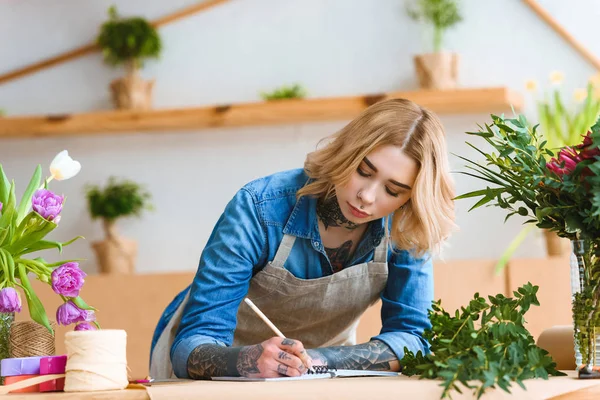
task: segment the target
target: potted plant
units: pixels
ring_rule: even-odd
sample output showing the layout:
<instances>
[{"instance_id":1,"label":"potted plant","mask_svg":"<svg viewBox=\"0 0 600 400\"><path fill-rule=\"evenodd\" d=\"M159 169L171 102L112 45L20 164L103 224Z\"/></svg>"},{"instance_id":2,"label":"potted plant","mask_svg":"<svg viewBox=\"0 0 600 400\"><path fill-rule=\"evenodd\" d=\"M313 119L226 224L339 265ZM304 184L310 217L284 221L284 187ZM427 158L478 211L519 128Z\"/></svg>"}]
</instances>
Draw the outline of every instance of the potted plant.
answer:
<instances>
[{"instance_id":1,"label":"potted plant","mask_svg":"<svg viewBox=\"0 0 600 400\"><path fill-rule=\"evenodd\" d=\"M156 30L151 24L141 17L119 18L116 9L113 5L109 10L110 19L101 26L97 41L103 53L105 62L111 66L124 65L126 73L125 77L113 81L110 86L114 106L120 109L146 110L152 108L152 91L154 84L154 80L146 81L140 77L139 70L143 65L143 60L149 58L158 58L162 48L161 40Z\"/></svg>"},{"instance_id":2,"label":"potted plant","mask_svg":"<svg viewBox=\"0 0 600 400\"><path fill-rule=\"evenodd\" d=\"M307 92L301 84L295 84L290 86L284 85L276 89L271 92L261 92L261 96L263 100L268 101L286 99L301 99L305 97Z\"/></svg>"},{"instance_id":3,"label":"potted plant","mask_svg":"<svg viewBox=\"0 0 600 400\"><path fill-rule=\"evenodd\" d=\"M433 52L415 55L414 62L419 83L421 89L454 89L457 85L459 57L457 53L442 51L445 31L463 20L459 8L458 0L414 0L413 7L407 7L407 14L414 20L430 24L433 29Z\"/></svg>"},{"instance_id":4,"label":"potted plant","mask_svg":"<svg viewBox=\"0 0 600 400\"><path fill-rule=\"evenodd\" d=\"M152 208L149 203L150 194L135 182L127 180L118 180L114 177L110 177L105 189L95 185L89 185L85 188L89 211L92 219L101 218L105 235L105 240L93 242L92 246L96 254L101 273L116 273L129 274L134 273L137 254L137 241L120 236L116 228L116 221L120 218L131 216L140 216L143 210Z\"/></svg>"}]
</instances>

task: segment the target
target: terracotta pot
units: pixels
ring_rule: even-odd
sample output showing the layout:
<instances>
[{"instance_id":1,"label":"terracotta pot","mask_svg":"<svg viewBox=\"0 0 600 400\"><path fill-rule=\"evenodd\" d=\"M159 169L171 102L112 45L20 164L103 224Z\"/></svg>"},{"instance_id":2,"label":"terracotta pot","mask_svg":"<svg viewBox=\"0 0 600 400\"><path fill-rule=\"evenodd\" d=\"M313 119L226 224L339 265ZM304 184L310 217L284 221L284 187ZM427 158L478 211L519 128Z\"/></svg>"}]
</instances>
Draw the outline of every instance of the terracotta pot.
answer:
<instances>
[{"instance_id":1,"label":"terracotta pot","mask_svg":"<svg viewBox=\"0 0 600 400\"><path fill-rule=\"evenodd\" d=\"M94 249L97 259L100 273L111 274L131 274L135 273L135 266L137 258L137 252L138 246L136 241L119 236L116 232L114 223L105 221L104 226L106 234L106 239L102 241L92 242L92 248Z\"/></svg>"},{"instance_id":2,"label":"terracotta pot","mask_svg":"<svg viewBox=\"0 0 600 400\"><path fill-rule=\"evenodd\" d=\"M544 236L546 244L547 256L560 256L565 255L567 251L569 246L569 241L564 238L560 238L555 232L548 230L544 230Z\"/></svg>"},{"instance_id":3,"label":"terracotta pot","mask_svg":"<svg viewBox=\"0 0 600 400\"><path fill-rule=\"evenodd\" d=\"M142 79L139 74L138 70L133 63L126 64L126 77L114 80L110 86L113 103L116 109L137 110L148 110L152 108L152 93L155 81L153 80L147 81Z\"/></svg>"},{"instance_id":4,"label":"terracotta pot","mask_svg":"<svg viewBox=\"0 0 600 400\"><path fill-rule=\"evenodd\" d=\"M424 89L441 90L457 88L459 55L455 53L443 52L436 52L438 53L421 54L414 57L415 68L420 88Z\"/></svg>"}]
</instances>

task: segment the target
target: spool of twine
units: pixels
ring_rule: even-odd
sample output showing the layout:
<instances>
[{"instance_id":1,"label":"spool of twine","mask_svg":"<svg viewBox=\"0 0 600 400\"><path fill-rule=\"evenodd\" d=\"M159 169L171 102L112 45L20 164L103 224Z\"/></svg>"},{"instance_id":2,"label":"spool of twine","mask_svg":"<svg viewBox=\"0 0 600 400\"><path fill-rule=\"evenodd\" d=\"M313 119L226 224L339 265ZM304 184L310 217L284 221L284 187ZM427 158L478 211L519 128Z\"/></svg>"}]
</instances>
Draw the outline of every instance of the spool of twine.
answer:
<instances>
[{"instance_id":1,"label":"spool of twine","mask_svg":"<svg viewBox=\"0 0 600 400\"><path fill-rule=\"evenodd\" d=\"M11 324L9 340L9 350L11 357L15 358L39 356L55 355L55 338L51 332L45 327L33 321L18 321ZM57 325L54 321L50 323L53 330L56 330Z\"/></svg>"},{"instance_id":2,"label":"spool of twine","mask_svg":"<svg viewBox=\"0 0 600 400\"><path fill-rule=\"evenodd\" d=\"M64 392L112 390L124 389L128 386L126 351L126 332L122 330L91 330L89 331L75 331L67 332L65 336L65 344L67 355L66 374Z\"/></svg>"}]
</instances>

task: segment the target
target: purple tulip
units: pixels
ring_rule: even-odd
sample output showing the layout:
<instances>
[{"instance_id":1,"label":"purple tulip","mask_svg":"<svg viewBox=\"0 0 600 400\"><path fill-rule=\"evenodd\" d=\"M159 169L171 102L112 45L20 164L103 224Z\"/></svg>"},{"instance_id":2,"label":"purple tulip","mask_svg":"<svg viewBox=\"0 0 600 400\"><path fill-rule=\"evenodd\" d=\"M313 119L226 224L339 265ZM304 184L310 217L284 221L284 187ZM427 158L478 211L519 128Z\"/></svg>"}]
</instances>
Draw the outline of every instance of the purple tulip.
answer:
<instances>
[{"instance_id":1,"label":"purple tulip","mask_svg":"<svg viewBox=\"0 0 600 400\"><path fill-rule=\"evenodd\" d=\"M52 192L48 190L44 189L38 189L35 193L32 199L32 204L33 210L39 214L44 218L49 221L53 220L58 216L62 209L62 205L64 198L61 196L56 195Z\"/></svg>"},{"instance_id":2,"label":"purple tulip","mask_svg":"<svg viewBox=\"0 0 600 400\"><path fill-rule=\"evenodd\" d=\"M58 325L68 325L77 322L91 322L95 320L95 315L94 311L81 309L75 305L72 301L68 301L62 305L57 309L56 318Z\"/></svg>"},{"instance_id":3,"label":"purple tulip","mask_svg":"<svg viewBox=\"0 0 600 400\"><path fill-rule=\"evenodd\" d=\"M79 264L76 262L67 262L54 270L51 275L53 290L58 294L68 297L75 297L79 296L79 292L84 283L84 278L88 275L79 268Z\"/></svg>"},{"instance_id":4,"label":"purple tulip","mask_svg":"<svg viewBox=\"0 0 600 400\"><path fill-rule=\"evenodd\" d=\"M80 331L97 330L97 329L94 325L87 322L81 322L76 325L74 329L76 331Z\"/></svg>"},{"instance_id":5,"label":"purple tulip","mask_svg":"<svg viewBox=\"0 0 600 400\"><path fill-rule=\"evenodd\" d=\"M21 301L19 296L16 290L12 287L7 287L0 290L0 312L5 313L21 312Z\"/></svg>"}]
</instances>

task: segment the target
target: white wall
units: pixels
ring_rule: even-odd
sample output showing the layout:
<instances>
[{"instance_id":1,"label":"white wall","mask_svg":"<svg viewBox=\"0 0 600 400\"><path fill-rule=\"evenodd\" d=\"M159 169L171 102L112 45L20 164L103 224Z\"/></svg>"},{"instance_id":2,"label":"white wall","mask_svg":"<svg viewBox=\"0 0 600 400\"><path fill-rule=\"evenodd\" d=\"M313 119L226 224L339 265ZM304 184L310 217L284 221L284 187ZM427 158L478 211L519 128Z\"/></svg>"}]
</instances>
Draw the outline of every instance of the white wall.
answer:
<instances>
[{"instance_id":1,"label":"white wall","mask_svg":"<svg viewBox=\"0 0 600 400\"><path fill-rule=\"evenodd\" d=\"M301 82L314 97L347 95L416 88L411 57L425 46L420 27L406 17L402 0L236 0L161 29L165 50L161 61L148 63L143 75L156 78L155 104L156 108L215 104L258 100L258 93L287 83ZM88 241L79 241L64 250L64 257L88 258L81 266L90 273L96 271L96 262L88 243L102 237L100 223L90 221L83 195L85 183L104 183L110 175L124 176L145 184L152 193L156 210L140 218L120 221L122 233L139 241L138 272L195 270L199 255L216 220L231 196L244 182L272 172L302 166L305 154L314 148L318 140L342 127L346 121L328 123L183 132L166 132L65 138L1 140L0 160L10 178L14 178L22 192L36 164L41 163L45 169L55 153L65 148L84 165L82 173L72 180L52 183L52 189L68 197L60 227L51 235L58 241L84 234ZM464 0L464 23L447 35L447 48L461 52L461 84L468 87L505 85L521 91L526 80L535 77L543 82L552 69L566 72L565 93L584 84L594 70L519 0ZM0 2L0 72L5 72L89 42L106 16L106 9L115 2L123 15L141 14L152 20L195 2L190 0L153 1L133 0L83 2L72 0ZM97 53L0 86L0 107L11 115L79 112L110 108L107 86L121 72L104 66ZM452 237L445 259L498 257L520 229L518 219L503 225L503 212L489 208L466 213L473 201L457 201L458 220L461 230ZM600 55L600 44L595 42L594 16L600 12L600 3L581 0L571 2L581 10L565 18L566 5L561 0L544 0L543 4L573 30L574 34ZM470 155L464 133L489 120L488 115L443 116L451 152ZM523 257L539 257L545 253L540 236L531 235L516 255ZM457 174L457 193L481 187L481 183ZM451 156L452 170L464 169L461 161Z\"/></svg>"}]
</instances>

